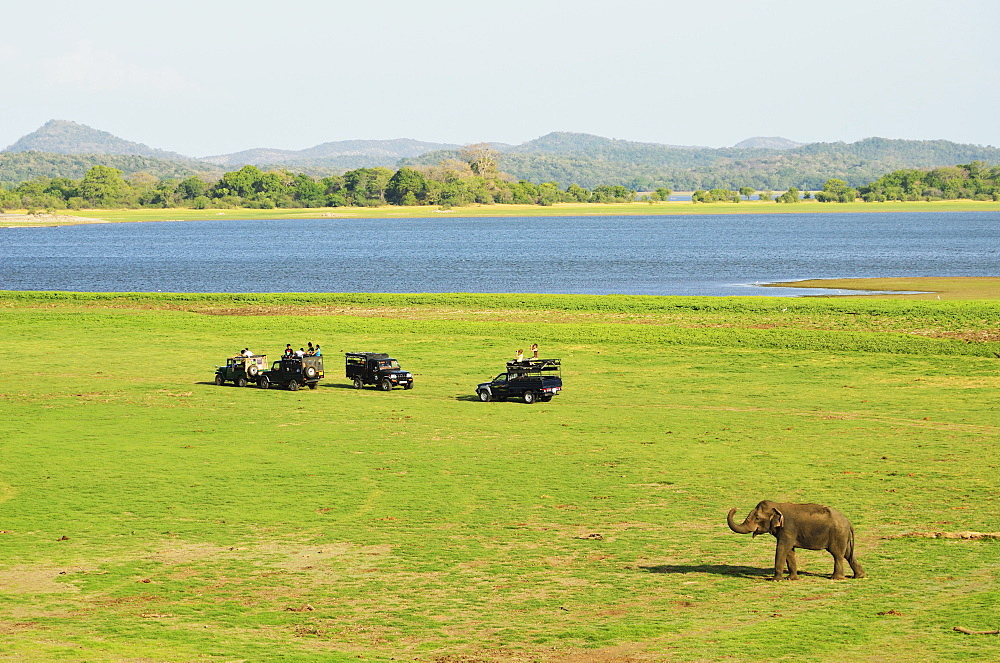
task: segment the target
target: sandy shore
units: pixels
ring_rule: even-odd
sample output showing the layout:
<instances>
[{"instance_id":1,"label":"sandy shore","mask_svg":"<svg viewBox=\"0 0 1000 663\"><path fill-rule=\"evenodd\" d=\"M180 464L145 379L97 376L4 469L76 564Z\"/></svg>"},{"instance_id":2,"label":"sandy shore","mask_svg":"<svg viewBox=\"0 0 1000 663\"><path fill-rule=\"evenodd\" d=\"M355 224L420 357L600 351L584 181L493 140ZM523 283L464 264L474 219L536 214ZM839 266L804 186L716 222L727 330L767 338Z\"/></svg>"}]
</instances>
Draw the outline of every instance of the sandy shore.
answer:
<instances>
[{"instance_id":1,"label":"sandy shore","mask_svg":"<svg viewBox=\"0 0 1000 663\"><path fill-rule=\"evenodd\" d=\"M1000 299L1000 276L978 276L974 277L890 277L872 278L818 279L767 284L769 286L806 288L840 289L845 290L844 296L908 299L963 300L973 299L994 300ZM851 294L850 290L865 291L888 291L880 294ZM902 291L908 291L905 295Z\"/></svg>"},{"instance_id":2,"label":"sandy shore","mask_svg":"<svg viewBox=\"0 0 1000 663\"><path fill-rule=\"evenodd\" d=\"M32 214L25 214L3 213L0 217L0 227L35 226L52 226L100 223L107 223L106 220L61 214L48 213Z\"/></svg>"}]
</instances>

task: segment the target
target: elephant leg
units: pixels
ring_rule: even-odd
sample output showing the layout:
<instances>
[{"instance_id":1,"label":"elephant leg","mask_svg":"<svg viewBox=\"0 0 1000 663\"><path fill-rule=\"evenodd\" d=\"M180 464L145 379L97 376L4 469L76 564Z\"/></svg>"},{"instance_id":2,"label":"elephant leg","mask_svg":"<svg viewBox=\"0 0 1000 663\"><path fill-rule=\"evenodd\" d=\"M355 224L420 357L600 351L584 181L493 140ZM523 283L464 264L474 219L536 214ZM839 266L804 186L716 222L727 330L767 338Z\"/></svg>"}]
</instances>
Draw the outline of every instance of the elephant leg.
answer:
<instances>
[{"instance_id":1,"label":"elephant leg","mask_svg":"<svg viewBox=\"0 0 1000 663\"><path fill-rule=\"evenodd\" d=\"M841 580L845 579L844 568L844 564L845 558L841 550L833 548L829 550L834 559L834 569L831 578L833 580Z\"/></svg>"},{"instance_id":2,"label":"elephant leg","mask_svg":"<svg viewBox=\"0 0 1000 663\"><path fill-rule=\"evenodd\" d=\"M788 579L791 580L798 580L797 567L797 560L794 548L792 548L788 553L786 559L787 566L789 574Z\"/></svg>"},{"instance_id":3,"label":"elephant leg","mask_svg":"<svg viewBox=\"0 0 1000 663\"><path fill-rule=\"evenodd\" d=\"M793 551L791 543L779 539L776 546L774 569L774 574L772 580L778 581L783 579L783 573L786 566L789 554Z\"/></svg>"},{"instance_id":4,"label":"elephant leg","mask_svg":"<svg viewBox=\"0 0 1000 663\"><path fill-rule=\"evenodd\" d=\"M847 557L847 560L853 572L853 576L857 579L865 577L865 571L855 557L852 549Z\"/></svg>"}]
</instances>

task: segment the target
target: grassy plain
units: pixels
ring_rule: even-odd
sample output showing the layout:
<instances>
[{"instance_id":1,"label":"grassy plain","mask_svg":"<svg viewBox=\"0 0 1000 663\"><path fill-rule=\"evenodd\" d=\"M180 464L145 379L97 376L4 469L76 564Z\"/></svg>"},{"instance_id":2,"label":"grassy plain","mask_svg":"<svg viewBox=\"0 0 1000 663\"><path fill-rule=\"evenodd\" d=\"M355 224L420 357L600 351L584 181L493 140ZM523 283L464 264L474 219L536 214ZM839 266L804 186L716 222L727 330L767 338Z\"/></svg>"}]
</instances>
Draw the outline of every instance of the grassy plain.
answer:
<instances>
[{"instance_id":1,"label":"grassy plain","mask_svg":"<svg viewBox=\"0 0 1000 663\"><path fill-rule=\"evenodd\" d=\"M1000 638L954 631L1000 629L1000 541L893 537L915 531L1000 531L1000 375L1000 302L839 299L611 297L526 295L229 295L0 293L0 420L4 421L0 453L0 660L133 661L596 661L707 660L884 661L997 660ZM834 505L853 521L867 579L832 582L828 553L800 551L805 577L797 582L767 583L774 539L734 535L725 525L725 512L734 505L742 516L764 498ZM240 347L273 353L308 340L324 345L328 376L316 391L262 391L212 385L214 365ZM534 342L564 361L565 392L548 404L478 403L472 391L516 349ZM417 375L413 391L354 391L340 374L341 351L389 350Z\"/></svg>"},{"instance_id":2,"label":"grassy plain","mask_svg":"<svg viewBox=\"0 0 1000 663\"><path fill-rule=\"evenodd\" d=\"M790 205L756 201L746 201L739 203L695 203L680 201L665 202L605 203L574 204L562 203L549 206L531 205L477 205L444 209L429 206L357 208L272 209L268 210L248 209L205 210L179 209L77 210L67 212L67 221L57 221L50 218L6 220L0 215L0 227L82 223L81 219L91 219L95 222L130 222L219 219L385 218L434 217L448 216L469 217L663 215L724 214L854 213L873 212L933 212L1000 211L1000 202L963 200L868 203L818 203L813 199Z\"/></svg>"}]
</instances>

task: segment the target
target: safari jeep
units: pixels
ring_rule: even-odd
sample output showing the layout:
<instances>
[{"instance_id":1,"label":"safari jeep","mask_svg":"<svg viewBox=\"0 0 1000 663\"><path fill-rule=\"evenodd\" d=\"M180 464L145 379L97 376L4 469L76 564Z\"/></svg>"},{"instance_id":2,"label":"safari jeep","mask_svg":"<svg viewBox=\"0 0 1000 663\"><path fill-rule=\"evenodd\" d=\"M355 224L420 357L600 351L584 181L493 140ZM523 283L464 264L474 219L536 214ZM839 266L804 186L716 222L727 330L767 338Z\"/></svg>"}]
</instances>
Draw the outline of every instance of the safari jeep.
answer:
<instances>
[{"instance_id":1,"label":"safari jeep","mask_svg":"<svg viewBox=\"0 0 1000 663\"><path fill-rule=\"evenodd\" d=\"M478 384L476 391L479 400L483 402L500 401L510 398L520 398L529 405L537 401L548 402L562 390L561 369L560 359L529 359L521 361L507 362L507 372L499 375L489 382Z\"/></svg>"},{"instance_id":2,"label":"safari jeep","mask_svg":"<svg viewBox=\"0 0 1000 663\"><path fill-rule=\"evenodd\" d=\"M257 355L249 357L229 357L225 366L216 366L215 384L222 386L228 381L239 387L245 387L250 382L256 382L257 378L267 367L267 355Z\"/></svg>"},{"instance_id":3,"label":"safari jeep","mask_svg":"<svg viewBox=\"0 0 1000 663\"><path fill-rule=\"evenodd\" d=\"M345 353L345 363L346 377L352 380L355 389L360 389L367 384L375 385L383 391L389 391L396 386L401 386L408 390L413 388L413 377L411 373L402 369L397 361L387 354L381 353L362 352L362 353Z\"/></svg>"},{"instance_id":4,"label":"safari jeep","mask_svg":"<svg viewBox=\"0 0 1000 663\"><path fill-rule=\"evenodd\" d=\"M274 362L270 369L259 374L256 378L257 388L268 389L273 385L282 386L294 392L304 385L311 389L316 388L320 379L324 377L322 356L305 356L303 357L286 357Z\"/></svg>"}]
</instances>

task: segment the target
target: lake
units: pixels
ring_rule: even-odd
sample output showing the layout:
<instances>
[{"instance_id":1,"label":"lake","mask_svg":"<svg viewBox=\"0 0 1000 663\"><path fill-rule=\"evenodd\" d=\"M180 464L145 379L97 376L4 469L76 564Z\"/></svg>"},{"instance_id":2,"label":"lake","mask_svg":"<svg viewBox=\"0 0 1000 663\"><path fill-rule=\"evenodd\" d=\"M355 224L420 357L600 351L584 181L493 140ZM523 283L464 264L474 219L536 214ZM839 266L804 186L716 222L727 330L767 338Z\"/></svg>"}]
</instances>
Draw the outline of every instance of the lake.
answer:
<instances>
[{"instance_id":1,"label":"lake","mask_svg":"<svg viewBox=\"0 0 1000 663\"><path fill-rule=\"evenodd\" d=\"M991 276L1000 273L1000 212L895 213L487 218L380 219L238 220L77 225L58 228L0 228L0 290L225 292L505 292L678 295L803 295L803 290L756 287L762 283L805 279L894 276Z\"/></svg>"}]
</instances>

